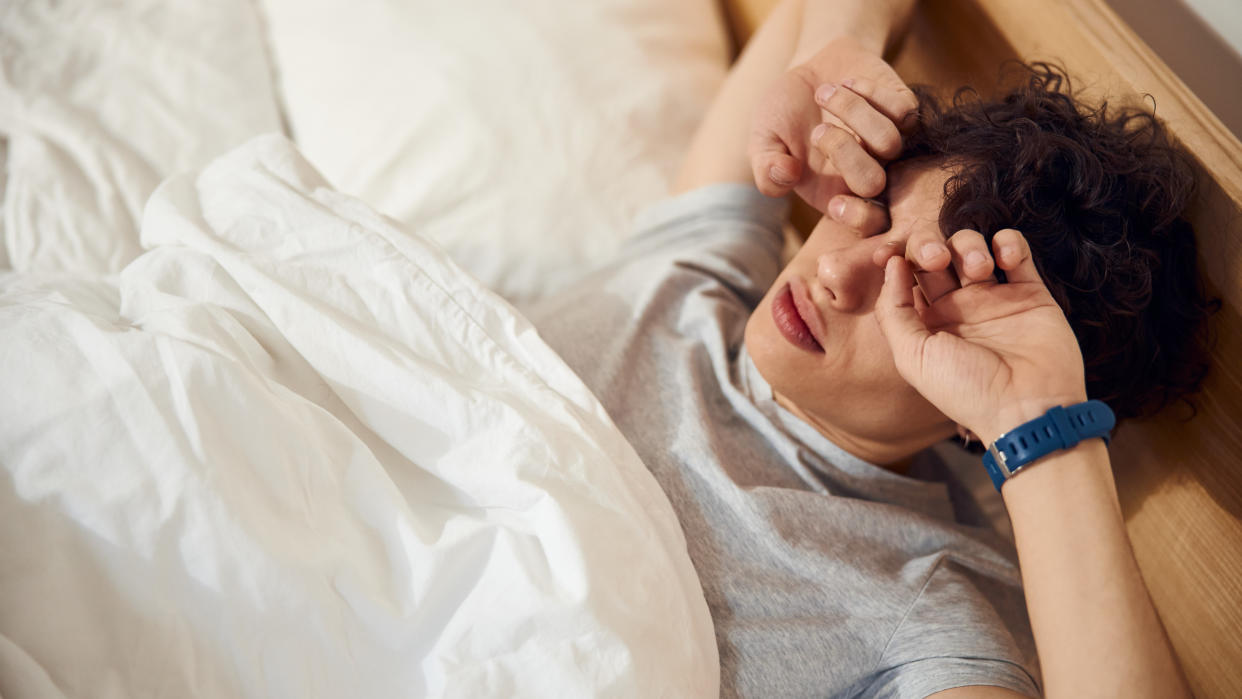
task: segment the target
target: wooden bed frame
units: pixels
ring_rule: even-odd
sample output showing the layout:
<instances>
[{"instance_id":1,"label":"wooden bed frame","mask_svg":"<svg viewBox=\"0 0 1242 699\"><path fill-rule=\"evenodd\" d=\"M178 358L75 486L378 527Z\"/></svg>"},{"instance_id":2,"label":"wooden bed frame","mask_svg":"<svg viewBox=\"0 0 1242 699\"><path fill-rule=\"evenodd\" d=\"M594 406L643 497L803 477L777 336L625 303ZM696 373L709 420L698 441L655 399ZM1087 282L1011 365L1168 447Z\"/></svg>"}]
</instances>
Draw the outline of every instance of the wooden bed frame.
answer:
<instances>
[{"instance_id":1,"label":"wooden bed frame","mask_svg":"<svg viewBox=\"0 0 1242 699\"><path fill-rule=\"evenodd\" d=\"M1102 0L1045 0L1037 3L1008 0L922 0L904 43L890 59L906 81L950 88L970 83L984 92L996 83L1001 63L1007 59L1051 60L1066 66L1082 95L1116 103L1154 100L1156 112L1196 160L1201 192L1189 215L1199 238L1201 266L1223 307L1213 322L1217 338L1212 367L1194 419L1186 420L1185 411L1171 409L1155 419L1122 427L1110 447L1122 505L1141 570L1197 697L1242 697L1242 361L1242 171L1242 144ZM778 0L723 0L723 11L738 46L742 45Z\"/></svg>"}]
</instances>

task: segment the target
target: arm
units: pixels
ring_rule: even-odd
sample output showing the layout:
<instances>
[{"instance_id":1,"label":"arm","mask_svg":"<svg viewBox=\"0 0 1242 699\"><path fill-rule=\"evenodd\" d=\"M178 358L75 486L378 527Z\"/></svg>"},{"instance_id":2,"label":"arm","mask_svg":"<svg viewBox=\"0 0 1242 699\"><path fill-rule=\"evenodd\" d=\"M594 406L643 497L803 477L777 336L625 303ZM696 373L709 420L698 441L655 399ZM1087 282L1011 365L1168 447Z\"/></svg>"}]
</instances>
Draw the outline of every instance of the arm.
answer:
<instances>
[{"instance_id":1,"label":"arm","mask_svg":"<svg viewBox=\"0 0 1242 699\"><path fill-rule=\"evenodd\" d=\"M807 62L821 49L832 40L844 35L848 35L859 41L864 48L878 56L882 56L895 40L903 34L916 0L873 0L869 2L850 2L814 0L806 0L802 10L802 19L796 48L789 65L799 65Z\"/></svg>"},{"instance_id":2,"label":"arm","mask_svg":"<svg viewBox=\"0 0 1242 699\"><path fill-rule=\"evenodd\" d=\"M793 186L775 186L767 175L773 164L781 164L795 180L803 160L809 160L813 169L826 170L824 159L808 153L811 130L828 115L814 99L815 88L825 82L862 78L883 87L877 100L897 111L913 109L913 97L880 56L885 46L908 16L915 0L785 0L776 7L742 53L696 132L673 188L676 193L714 182L755 182L767 195L782 196ZM778 162L757 152L761 146L786 152L787 159ZM834 191L843 190L838 176ZM842 94L838 101L847 101L849 95Z\"/></svg>"},{"instance_id":3,"label":"arm","mask_svg":"<svg viewBox=\"0 0 1242 699\"><path fill-rule=\"evenodd\" d=\"M1187 685L1139 571L1126 533L1105 445L1096 438L1047 459L1003 487L1003 495L1013 523L1028 608L1042 664L1048 696L1189 697Z\"/></svg>"},{"instance_id":4,"label":"arm","mask_svg":"<svg viewBox=\"0 0 1242 699\"><path fill-rule=\"evenodd\" d=\"M771 13L745 48L730 71L694 135L673 188L675 194L716 182L751 182L751 169L747 151L752 114L770 84L787 70L801 29L802 0L784 0Z\"/></svg>"},{"instance_id":5,"label":"arm","mask_svg":"<svg viewBox=\"0 0 1242 699\"><path fill-rule=\"evenodd\" d=\"M1002 491L1013 524L1029 614L1041 662L1046 694L1051 697L1188 697L1190 692L1135 562L1116 495L1107 452L1102 440L1092 439L1033 463L1004 485ZM1004 432L1037 417L1052 406L1078 403L1086 398L1082 359L1070 326L1038 276L1026 240L1015 230L998 231L990 250L980 233L961 230L946 242L953 255L937 255L938 265L913 260L925 270L945 270L950 261L963 286L935 300L923 312L914 309L912 263L898 256L886 260L885 282L875 311L903 377L948 416L989 443ZM978 687L942 692L938 697L1011 696L989 688ZM998 284L992 274L994 264L1007 272L1008 284ZM968 266L962 261L972 252L984 253L986 260ZM924 242L912 238L906 249L922 251Z\"/></svg>"}]
</instances>

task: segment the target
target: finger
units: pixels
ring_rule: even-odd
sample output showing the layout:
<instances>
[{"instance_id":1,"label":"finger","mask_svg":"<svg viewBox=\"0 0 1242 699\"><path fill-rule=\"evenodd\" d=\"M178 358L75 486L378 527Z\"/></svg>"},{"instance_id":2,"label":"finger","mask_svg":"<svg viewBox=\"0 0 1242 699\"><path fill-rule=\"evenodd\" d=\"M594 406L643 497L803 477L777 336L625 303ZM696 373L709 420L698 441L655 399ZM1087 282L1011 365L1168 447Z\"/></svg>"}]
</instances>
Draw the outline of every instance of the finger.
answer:
<instances>
[{"instance_id":1,"label":"finger","mask_svg":"<svg viewBox=\"0 0 1242 699\"><path fill-rule=\"evenodd\" d=\"M881 112L866 99L845 86L828 83L819 87L815 94L816 101L830 113L834 115L860 138L865 148L880 159L889 160L896 158L901 152L902 146L901 136L893 120Z\"/></svg>"},{"instance_id":2,"label":"finger","mask_svg":"<svg viewBox=\"0 0 1242 699\"><path fill-rule=\"evenodd\" d=\"M913 125L917 119L919 103L917 96L911 89L894 77L892 83L881 83L868 78L854 78L840 83L865 99L902 131Z\"/></svg>"},{"instance_id":3,"label":"finger","mask_svg":"<svg viewBox=\"0 0 1242 699\"><path fill-rule=\"evenodd\" d=\"M811 138L812 146L830 161L834 170L842 176L849 190L861 197L874 197L883 192L886 182L885 171L871 154L867 152L849 132L839 127L821 123L812 131Z\"/></svg>"},{"instance_id":4,"label":"finger","mask_svg":"<svg viewBox=\"0 0 1242 699\"><path fill-rule=\"evenodd\" d=\"M783 141L774 132L752 133L749 152L753 178L756 186L763 194L774 197L786 196L797 184L802 176L802 164L798 159L792 156Z\"/></svg>"},{"instance_id":5,"label":"finger","mask_svg":"<svg viewBox=\"0 0 1242 699\"><path fill-rule=\"evenodd\" d=\"M931 334L923 323L915 306L914 278L909 263L903 258L895 256L887 261L882 289L876 303L876 315L881 331L889 345L899 372L908 381L913 384L916 377L920 376L922 349Z\"/></svg>"},{"instance_id":6,"label":"finger","mask_svg":"<svg viewBox=\"0 0 1242 699\"><path fill-rule=\"evenodd\" d=\"M920 221L912 230L906 242L906 259L911 262L916 272L916 279L927 301L932 304L941 297L959 288L960 284L951 264L952 258L944 238L935 222Z\"/></svg>"},{"instance_id":7,"label":"finger","mask_svg":"<svg viewBox=\"0 0 1242 699\"><path fill-rule=\"evenodd\" d=\"M993 277L993 259L985 239L979 232L963 228L953 235L947 242L951 255L953 268L962 287L983 282L995 282L997 278Z\"/></svg>"},{"instance_id":8,"label":"finger","mask_svg":"<svg viewBox=\"0 0 1242 699\"><path fill-rule=\"evenodd\" d=\"M895 256L903 256L905 253L905 240L894 239L883 243L873 252L872 261L876 266L882 268L886 267L889 258Z\"/></svg>"},{"instance_id":9,"label":"finger","mask_svg":"<svg viewBox=\"0 0 1242 699\"><path fill-rule=\"evenodd\" d=\"M1042 282L1034 262L1028 242L1020 232L1014 229L1003 229L995 234L992 241L993 252L998 265L1005 273L1008 282Z\"/></svg>"},{"instance_id":10,"label":"finger","mask_svg":"<svg viewBox=\"0 0 1242 699\"><path fill-rule=\"evenodd\" d=\"M880 245L873 253L872 262L879 267L886 267L889 259L895 256L902 257L905 249L905 242L901 240L891 240ZM912 292L915 308L921 316L930 306L920 285L917 281L918 272L916 272L916 285Z\"/></svg>"},{"instance_id":11,"label":"finger","mask_svg":"<svg viewBox=\"0 0 1242 699\"><path fill-rule=\"evenodd\" d=\"M837 222L859 231L866 236L874 235L889 229L889 215L886 207L874 201L853 196L843 194L833 197L828 206L828 212L831 218Z\"/></svg>"}]
</instances>

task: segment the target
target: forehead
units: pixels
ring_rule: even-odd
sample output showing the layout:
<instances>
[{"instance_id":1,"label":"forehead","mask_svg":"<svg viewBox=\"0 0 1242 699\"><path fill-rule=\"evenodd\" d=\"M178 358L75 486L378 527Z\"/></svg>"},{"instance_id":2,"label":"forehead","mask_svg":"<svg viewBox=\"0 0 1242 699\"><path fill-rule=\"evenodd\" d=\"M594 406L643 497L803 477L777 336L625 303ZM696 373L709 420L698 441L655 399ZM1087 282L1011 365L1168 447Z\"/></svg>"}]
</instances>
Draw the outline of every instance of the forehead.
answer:
<instances>
[{"instance_id":1,"label":"forehead","mask_svg":"<svg viewBox=\"0 0 1242 699\"><path fill-rule=\"evenodd\" d=\"M890 166L888 172L888 184L885 192L891 216L895 224L897 217L912 218L925 218L937 223L944 196L945 183L953 174L950 169L937 162L924 160L901 161Z\"/></svg>"},{"instance_id":2,"label":"forehead","mask_svg":"<svg viewBox=\"0 0 1242 699\"><path fill-rule=\"evenodd\" d=\"M885 231L875 231L870 235L890 235L904 240L916 231L940 232L940 214L943 204L945 183L955 173L940 162L926 159L914 159L890 164L887 169L887 184L881 199L888 210L889 226ZM821 223L827 223L828 216Z\"/></svg>"}]
</instances>

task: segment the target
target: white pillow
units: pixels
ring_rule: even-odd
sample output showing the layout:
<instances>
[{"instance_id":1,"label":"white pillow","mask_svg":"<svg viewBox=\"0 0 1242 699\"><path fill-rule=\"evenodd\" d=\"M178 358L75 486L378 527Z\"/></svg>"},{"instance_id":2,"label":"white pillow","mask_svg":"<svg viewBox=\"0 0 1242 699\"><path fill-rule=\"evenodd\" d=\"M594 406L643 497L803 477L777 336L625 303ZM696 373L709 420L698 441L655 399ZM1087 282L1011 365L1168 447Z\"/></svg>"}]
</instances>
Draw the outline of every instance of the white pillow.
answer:
<instances>
[{"instance_id":1,"label":"white pillow","mask_svg":"<svg viewBox=\"0 0 1242 699\"><path fill-rule=\"evenodd\" d=\"M258 12L250 0L127 0L110 2L27 0L0 3L0 146L8 181L3 182L3 244L0 248L0 266L19 270L96 274L115 273L140 252L138 230L144 204L160 180L174 173L195 168L257 134L281 130L281 121Z\"/></svg>"},{"instance_id":2,"label":"white pillow","mask_svg":"<svg viewBox=\"0 0 1242 699\"><path fill-rule=\"evenodd\" d=\"M469 2L362 0L344 5L336 0L264 0L281 91L292 134L308 158L335 185L444 245L460 264L511 300L522 302L547 293L609 258L623 237L637 207L664 195L694 128L727 70L728 51L724 27L715 0L476 0Z\"/></svg>"}]
</instances>

